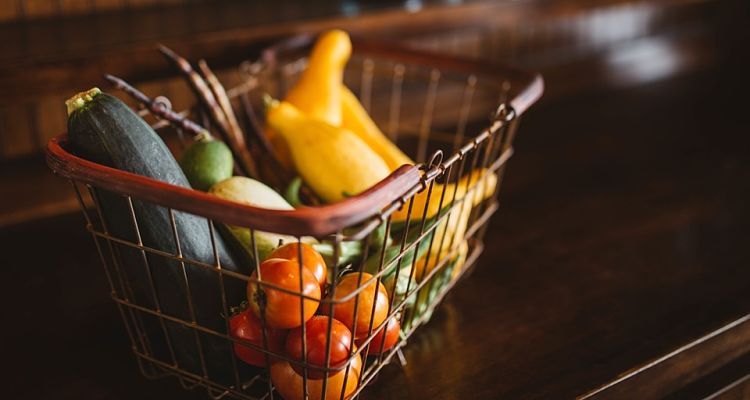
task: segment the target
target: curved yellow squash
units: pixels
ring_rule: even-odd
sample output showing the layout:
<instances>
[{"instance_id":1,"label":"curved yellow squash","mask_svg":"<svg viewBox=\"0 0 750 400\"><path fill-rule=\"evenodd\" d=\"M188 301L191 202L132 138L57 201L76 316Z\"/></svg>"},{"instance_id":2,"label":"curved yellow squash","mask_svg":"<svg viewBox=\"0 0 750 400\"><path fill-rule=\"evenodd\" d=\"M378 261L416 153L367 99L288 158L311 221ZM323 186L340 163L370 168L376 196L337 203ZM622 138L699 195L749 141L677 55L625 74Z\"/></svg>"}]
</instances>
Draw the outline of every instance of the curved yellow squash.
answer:
<instances>
[{"instance_id":1,"label":"curved yellow squash","mask_svg":"<svg viewBox=\"0 0 750 400\"><path fill-rule=\"evenodd\" d=\"M267 115L267 120L271 127L283 136L289 146L291 157L297 170L308 186L326 202L335 202L364 191L388 176L391 172L386 163L365 142L352 132L329 124L321 120L312 118L304 114L286 101L270 106Z\"/></svg>"},{"instance_id":2,"label":"curved yellow squash","mask_svg":"<svg viewBox=\"0 0 750 400\"><path fill-rule=\"evenodd\" d=\"M312 118L320 119L334 126L340 126L342 119L340 86L342 85L344 68L350 57L352 49L350 38L346 32L339 30L331 30L321 35L312 50L309 59L308 65L296 83L287 94L284 100Z\"/></svg>"},{"instance_id":3,"label":"curved yellow squash","mask_svg":"<svg viewBox=\"0 0 750 400\"><path fill-rule=\"evenodd\" d=\"M286 95L285 100L310 117L322 120L334 126L340 126L342 121L341 93L340 86L342 85L344 68L350 57L352 49L350 38L346 32L339 30L332 30L322 34L316 42L311 52L307 68L303 72L299 79ZM265 134L268 138L278 159L288 168L292 168L292 162L288 145L285 140L272 129L266 129Z\"/></svg>"},{"instance_id":4,"label":"curved yellow squash","mask_svg":"<svg viewBox=\"0 0 750 400\"><path fill-rule=\"evenodd\" d=\"M474 185L478 187L471 192L472 199L463 203L469 207L477 205L483 200L489 197L494 193L497 183L497 175L484 169L476 169L470 174L465 175L457 184L451 183L446 185L435 183L428 204L427 199L428 190L424 190L414 196L411 216L412 220L421 220L424 214L427 219L436 215L440 209L440 200L441 194L445 189L445 195L442 206L443 208L449 205L455 193L455 198L457 201L463 198ZM398 222L405 221L408 215L408 203L402 209L398 210L392 214L392 222Z\"/></svg>"},{"instance_id":5,"label":"curved yellow squash","mask_svg":"<svg viewBox=\"0 0 750 400\"><path fill-rule=\"evenodd\" d=\"M392 171L405 164L414 164L414 162L404 153L387 137L382 132L368 114L357 98L346 86L342 85L341 90L342 127L350 130L356 134L381 156Z\"/></svg>"}]
</instances>

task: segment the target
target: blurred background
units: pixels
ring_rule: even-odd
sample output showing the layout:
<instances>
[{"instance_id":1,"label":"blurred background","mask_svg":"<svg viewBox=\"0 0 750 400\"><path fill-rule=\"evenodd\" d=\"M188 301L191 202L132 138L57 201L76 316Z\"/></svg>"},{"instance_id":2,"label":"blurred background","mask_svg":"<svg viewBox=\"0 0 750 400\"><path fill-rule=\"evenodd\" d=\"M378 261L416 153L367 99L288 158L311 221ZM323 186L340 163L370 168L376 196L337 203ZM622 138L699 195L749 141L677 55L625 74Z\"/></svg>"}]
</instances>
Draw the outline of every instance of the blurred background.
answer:
<instances>
[{"instance_id":1,"label":"blurred background","mask_svg":"<svg viewBox=\"0 0 750 400\"><path fill-rule=\"evenodd\" d=\"M420 48L540 71L546 83L545 97L525 115L501 195L502 210L495 216L487 240L491 242L474 275L452 293L435 318L407 349L407 373L388 368L364 397L373 398L473 398L566 398L592 393L607 395L642 394L633 398L700 398L727 388L730 398L750 398L749 389L739 384L750 372L750 326L743 318L750 312L749 227L750 174L747 105L750 34L748 2L743 0L442 0L373 1L97 0L1 0L0 9L0 242L5 251L4 315L11 321L23 321L16 330L4 330L5 343L19 343L10 358L17 367L18 398L169 398L180 393L175 386L143 381L134 365L109 365L132 360L103 282L90 282L90 270L100 267L69 183L52 175L43 160L46 140L65 131L64 99L91 86L108 87L101 76L105 72L124 77L150 95L166 95L178 110L194 102L191 92L154 48L162 42L192 61L205 57L228 88L241 81L240 64L255 60L263 46L293 34L341 27L355 36L396 41ZM696 347L678 364L659 358L704 337L727 339ZM623 375L656 360L660 361L634 377ZM119 379L97 368L102 362L119 374ZM475 293L495 293L493 300L477 299ZM450 354L464 354L463 363Z\"/></svg>"},{"instance_id":2,"label":"blurred background","mask_svg":"<svg viewBox=\"0 0 750 400\"><path fill-rule=\"evenodd\" d=\"M40 156L48 139L66 129L63 102L70 94L95 85L106 86L101 75L106 71L138 84L147 94L168 96L177 110L193 102L187 87L154 49L155 43L164 43L191 59L204 58L218 70L227 88L239 79L239 63L254 59L261 48L276 39L295 33L341 27L359 36L402 41L412 46L496 62L509 63L542 72L547 82L545 101L584 91L642 85L717 66L735 70L741 69L739 59L746 55L746 35L739 17L746 7L741 1L687 0L639 1L550 0L546 1L301 1L281 0L275 2L170 0L4 0L0 6L0 35L4 38L0 55L0 161L3 165L2 186L15 194L0 199L0 226L71 211L77 207L71 193L53 179L44 182L52 187L42 199L35 195L35 188L22 184L30 179L48 176Z\"/></svg>"}]
</instances>

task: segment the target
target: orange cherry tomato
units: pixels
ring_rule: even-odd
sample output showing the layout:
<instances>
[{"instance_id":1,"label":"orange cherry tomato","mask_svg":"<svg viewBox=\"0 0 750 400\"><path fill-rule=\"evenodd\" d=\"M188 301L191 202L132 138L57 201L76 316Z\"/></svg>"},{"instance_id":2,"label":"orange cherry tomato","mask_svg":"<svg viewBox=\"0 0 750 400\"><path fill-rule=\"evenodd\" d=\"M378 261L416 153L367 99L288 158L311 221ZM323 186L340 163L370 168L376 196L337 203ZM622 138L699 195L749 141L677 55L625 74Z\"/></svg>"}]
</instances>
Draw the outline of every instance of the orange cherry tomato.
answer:
<instances>
[{"instance_id":1,"label":"orange cherry tomato","mask_svg":"<svg viewBox=\"0 0 750 400\"><path fill-rule=\"evenodd\" d=\"M259 319L249 308L230 318L230 335L234 338L243 340L262 348L264 347L263 329ZM266 366L266 357L264 353L260 351L238 343L233 343L235 355L241 360L248 364L262 367ZM284 338L285 332L276 329L266 328L266 337L268 349L273 352L280 353L283 348ZM272 355L268 355L270 360L274 359Z\"/></svg>"},{"instance_id":2,"label":"orange cherry tomato","mask_svg":"<svg viewBox=\"0 0 750 400\"><path fill-rule=\"evenodd\" d=\"M299 249L301 244L302 254L302 266L312 272L321 287L325 287L326 282L327 268L323 257L311 246L305 243L293 242L281 246L274 250L269 256L269 258L278 258L299 261L299 257L300 253Z\"/></svg>"},{"instance_id":3,"label":"orange cherry tomato","mask_svg":"<svg viewBox=\"0 0 750 400\"><path fill-rule=\"evenodd\" d=\"M378 355L381 351L381 345L383 346L382 351L386 352L396 345L399 339L400 327L399 321L395 318L392 318L386 322L387 326L378 332L372 340L368 351L368 355ZM361 347L362 343L367 339L366 332L354 340L357 346Z\"/></svg>"},{"instance_id":4,"label":"orange cherry tomato","mask_svg":"<svg viewBox=\"0 0 750 400\"><path fill-rule=\"evenodd\" d=\"M324 368L326 364L326 347L329 347L329 367L334 368L344 365L348 358L352 347L352 336L350 331L343 323L325 316L314 316L305 325L305 349L307 356L307 364L317 367ZM285 349L288 356L299 361L304 361L302 346L302 330L300 326L289 332L286 341ZM314 379L322 379L324 372L313 368L307 368L308 377ZM303 374L303 368L293 363L292 367L298 374ZM327 336L329 321L331 325L331 336Z\"/></svg>"},{"instance_id":5,"label":"orange cherry tomato","mask_svg":"<svg viewBox=\"0 0 750 400\"><path fill-rule=\"evenodd\" d=\"M269 327L279 329L290 329L300 326L314 315L319 305L319 301L310 299L301 300L299 293L319 300L321 293L317 280L311 272L305 268L300 268L299 264L295 261L279 259L268 259L261 263L259 267L262 282L271 284L295 292L295 294L287 293L271 287L262 287L262 296L260 292L261 285L252 281L248 282L247 293L251 308L256 316L260 317L261 313L259 301L265 300L265 320ZM302 272L302 287L300 291L300 272ZM257 270L250 277L257 279Z\"/></svg>"},{"instance_id":6,"label":"orange cherry tomato","mask_svg":"<svg viewBox=\"0 0 750 400\"><path fill-rule=\"evenodd\" d=\"M333 317L343 323L357 336L366 335L370 327L371 321L373 329L383 323L388 314L389 308L387 292L383 284L374 279L367 283L374 276L367 273L350 273L342 277L336 287L335 299L340 299L354 292L358 289L357 283L361 274L360 286L363 286L357 295L346 301L335 305ZM355 302L357 306L355 314Z\"/></svg>"},{"instance_id":7,"label":"orange cherry tomato","mask_svg":"<svg viewBox=\"0 0 750 400\"><path fill-rule=\"evenodd\" d=\"M352 395L357 388L362 366L361 357L357 355L348 367L326 378L327 380L325 395L321 397L323 383L323 379L307 379L308 400L335 399L340 399L343 391L343 399L350 399ZM284 400L301 400L305 399L304 392L303 377L295 371L287 361L279 361L272 363L270 370L271 380L279 393Z\"/></svg>"}]
</instances>

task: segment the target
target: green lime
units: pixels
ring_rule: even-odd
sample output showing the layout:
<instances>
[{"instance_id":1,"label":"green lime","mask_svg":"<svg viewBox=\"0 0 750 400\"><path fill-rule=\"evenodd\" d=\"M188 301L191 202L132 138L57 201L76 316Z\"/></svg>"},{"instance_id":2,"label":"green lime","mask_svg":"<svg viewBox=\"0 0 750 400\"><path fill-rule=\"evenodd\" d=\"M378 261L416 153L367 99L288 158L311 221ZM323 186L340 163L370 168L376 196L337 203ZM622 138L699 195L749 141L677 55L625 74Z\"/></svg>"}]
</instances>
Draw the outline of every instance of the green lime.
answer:
<instances>
[{"instance_id":1,"label":"green lime","mask_svg":"<svg viewBox=\"0 0 750 400\"><path fill-rule=\"evenodd\" d=\"M216 183L226 179L232 176L233 166L233 160L231 151L223 142L211 139L199 140L189 147L182 157L180 163L182 169L193 188L202 191L206 191Z\"/></svg>"}]
</instances>

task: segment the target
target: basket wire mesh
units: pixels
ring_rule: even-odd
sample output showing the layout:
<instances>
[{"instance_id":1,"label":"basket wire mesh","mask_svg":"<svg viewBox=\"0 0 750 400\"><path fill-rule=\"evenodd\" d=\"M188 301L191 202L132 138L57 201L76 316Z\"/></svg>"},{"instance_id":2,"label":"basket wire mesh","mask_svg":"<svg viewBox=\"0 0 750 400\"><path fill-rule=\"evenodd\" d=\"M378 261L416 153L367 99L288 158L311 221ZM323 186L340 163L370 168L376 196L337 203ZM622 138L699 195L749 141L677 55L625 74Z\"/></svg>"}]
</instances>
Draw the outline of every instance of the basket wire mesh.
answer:
<instances>
[{"instance_id":1,"label":"basket wire mesh","mask_svg":"<svg viewBox=\"0 0 750 400\"><path fill-rule=\"evenodd\" d=\"M241 272L224 267L216 244L222 227L230 221L194 214L121 188L106 187L66 172L50 163L58 174L68 177L75 191L104 268L113 299L122 318L142 375L151 378L175 375L184 388L204 387L211 398L270 399L281 398L266 369L247 366L234 356L233 347L239 345L261 352L268 365L282 360L303 369L300 393L294 398L355 398L394 357L405 364L401 350L418 326L428 321L436 306L480 255L489 219L498 209L498 192L507 161L513 153L512 144L520 118L510 101L513 97L511 81L495 75L452 70L450 63L427 59L425 63L389 57L385 52L366 53L350 61L344 80L359 93L360 100L386 134L414 156L420 172L418 181L395 194L386 206L359 217L356 223L316 238L332 247L329 269L332 281L327 296L319 299L263 281L255 236L257 226L245 226L249 231L251 266ZM361 294L370 287L386 287L389 306L386 321L374 327L375 306L370 310L367 331L357 332L357 322L352 327L352 338L363 338L356 350L352 347L346 364L330 366L330 343L332 324L328 322L325 367L307 363L305 324L301 324L303 360L292 359L281 351L269 348L265 312L261 306L262 346L230 336L229 314L243 299L230 289L250 284L258 285L261 292L272 290L299 297L302 320L307 301L319 301L322 314L333 316L336 307L353 299L353 315L359 317ZM236 107L259 101L265 92L280 98L307 64L305 56L293 55L287 60L280 58L243 63L238 70L244 82L228 91ZM168 212L174 249L155 248L143 241L139 205L151 204ZM210 236L213 259L197 259L187 256L181 245L178 225L185 214L205 222ZM154 278L164 259L180 273L186 313L171 313L162 306L166 293ZM194 295L196 276L203 278L214 276L221 312L221 325L206 323L196 310L207 299ZM131 221L133 236L123 237L110 231L102 206L114 196L121 198ZM375 259L372 277L363 282L363 274L358 274L356 290L342 297L336 297L337 284L344 273L362 271L369 259ZM372 349L370 344L392 319L402 326L397 344L386 351L383 339L378 349ZM184 139L182 132L163 121L153 123L170 145ZM342 262L342 248L353 243L360 245L363 254L354 261ZM420 200L427 205L439 198L436 215L428 215L428 207L418 214ZM197 359L186 363L182 352L197 352ZM406 209L405 220L394 220L394 213ZM186 349L184 332L188 332L194 344ZM323 375L323 379L311 379L308 375L314 371ZM378 245L377 235L384 230L386 240ZM138 263L122 255L138 253ZM295 240L302 244L306 235L296 235ZM300 289L303 264L300 260ZM441 149L450 149L449 157Z\"/></svg>"}]
</instances>

